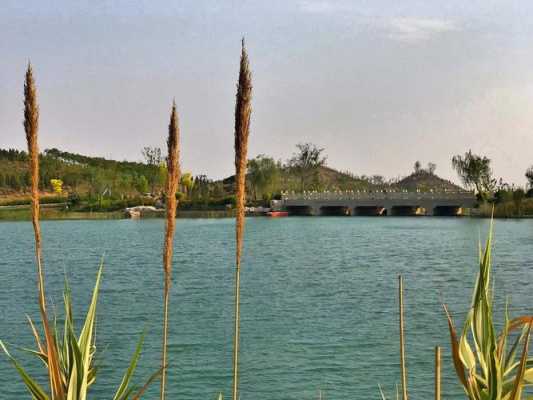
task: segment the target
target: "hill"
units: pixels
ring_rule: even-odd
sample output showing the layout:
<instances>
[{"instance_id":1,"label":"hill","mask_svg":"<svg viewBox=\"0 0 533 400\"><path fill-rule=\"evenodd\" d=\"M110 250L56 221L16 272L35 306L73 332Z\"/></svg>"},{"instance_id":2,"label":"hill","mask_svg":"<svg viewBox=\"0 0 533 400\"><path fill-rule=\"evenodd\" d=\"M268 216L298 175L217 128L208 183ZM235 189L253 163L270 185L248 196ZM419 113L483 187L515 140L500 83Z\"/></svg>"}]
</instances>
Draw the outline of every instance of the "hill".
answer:
<instances>
[{"instance_id":1,"label":"hill","mask_svg":"<svg viewBox=\"0 0 533 400\"><path fill-rule=\"evenodd\" d=\"M99 157L90 157L78 154L61 151L57 149L47 149L40 156L40 187L44 192L53 190L51 179L61 179L64 191L97 196L105 192L116 193L126 196L145 193L151 190L161 189L163 181L161 175L160 167L136 162L109 160ZM27 192L30 185L26 152L12 149L0 149L0 194L6 195Z\"/></svg>"},{"instance_id":2,"label":"hill","mask_svg":"<svg viewBox=\"0 0 533 400\"><path fill-rule=\"evenodd\" d=\"M414 191L418 190L423 191L435 190L440 191L464 191L465 189L447 180L441 178L436 175L425 170L420 170L400 180L394 185L401 190Z\"/></svg>"},{"instance_id":3,"label":"hill","mask_svg":"<svg viewBox=\"0 0 533 400\"><path fill-rule=\"evenodd\" d=\"M47 149L40 156L40 187L44 194L53 192L51 180L58 179L63 182L63 201L67 194L100 207L107 201L112 203L116 201L133 201L150 193L154 199L161 196L165 177L164 164L109 160L101 157L94 157L53 149ZM264 181L256 181L252 175L248 174L248 198L252 201L260 201L279 196L282 191L320 190L381 190L390 188L412 191L443 190L456 191L462 188L425 170L421 170L397 182L387 181L381 176L357 176L349 172L344 172L325 166L303 173L285 164L273 162L270 167L274 170L267 179L262 175L258 177ZM0 203L5 203L7 198L27 197L29 186L29 178L26 152L11 149L0 150ZM187 186L184 182L180 188L180 197L182 206L200 204L204 207L214 204L218 205L227 203L233 194L234 176L218 181L209 180L206 175L196 175Z\"/></svg>"}]
</instances>

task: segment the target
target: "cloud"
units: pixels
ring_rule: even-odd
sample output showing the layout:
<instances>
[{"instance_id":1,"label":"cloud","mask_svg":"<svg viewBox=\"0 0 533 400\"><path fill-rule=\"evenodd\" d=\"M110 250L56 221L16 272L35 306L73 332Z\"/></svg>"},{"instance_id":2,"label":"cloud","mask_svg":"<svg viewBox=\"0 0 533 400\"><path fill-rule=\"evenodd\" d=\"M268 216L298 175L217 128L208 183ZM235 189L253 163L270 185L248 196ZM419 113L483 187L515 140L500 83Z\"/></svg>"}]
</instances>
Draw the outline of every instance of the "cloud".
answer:
<instances>
[{"instance_id":1,"label":"cloud","mask_svg":"<svg viewBox=\"0 0 533 400\"><path fill-rule=\"evenodd\" d=\"M403 17L394 17L388 19L386 22L386 28L388 32L387 36L391 39L407 43L414 43L426 41L437 35L458 30L456 23L450 20L431 18Z\"/></svg>"},{"instance_id":2,"label":"cloud","mask_svg":"<svg viewBox=\"0 0 533 400\"><path fill-rule=\"evenodd\" d=\"M390 39L401 42L413 44L426 41L431 39L438 35L459 30L459 28L455 21L447 19L425 17L405 16L388 16L369 13L370 9L362 9L355 6L354 3L340 0L336 1L328 0L302 0L297 3L300 11L307 14L326 15L334 15L341 17L357 18L357 23L373 27Z\"/></svg>"},{"instance_id":3,"label":"cloud","mask_svg":"<svg viewBox=\"0 0 533 400\"><path fill-rule=\"evenodd\" d=\"M327 14L341 11L345 11L350 8L348 5L342 2L335 2L324 0L301 0L298 4L300 10L306 13L315 14Z\"/></svg>"}]
</instances>

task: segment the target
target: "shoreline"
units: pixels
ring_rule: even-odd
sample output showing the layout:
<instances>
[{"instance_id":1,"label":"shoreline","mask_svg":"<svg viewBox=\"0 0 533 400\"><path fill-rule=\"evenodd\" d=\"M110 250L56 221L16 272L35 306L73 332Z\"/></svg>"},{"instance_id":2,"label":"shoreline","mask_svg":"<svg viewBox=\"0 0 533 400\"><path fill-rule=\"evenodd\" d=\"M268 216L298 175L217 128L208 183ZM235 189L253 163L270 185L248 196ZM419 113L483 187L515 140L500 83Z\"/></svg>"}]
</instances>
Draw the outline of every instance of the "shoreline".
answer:
<instances>
[{"instance_id":1,"label":"shoreline","mask_svg":"<svg viewBox=\"0 0 533 400\"><path fill-rule=\"evenodd\" d=\"M123 211L66 211L49 208L42 208L40 216L42 220L58 221L63 220L113 220L132 219ZM210 218L214 219L225 218L233 218L235 215L234 210L178 210L175 218L182 219L191 219ZM0 222L31 221L31 212L28 208L20 209L0 210ZM494 216L494 219L516 220L533 219L533 215L526 215L522 216ZM464 215L462 216L452 216L444 218L462 218L485 219L490 219L491 215ZM163 215L148 215L139 219L164 219ZM251 214L246 217L264 217L263 215ZM425 217L423 216L411 216L415 218ZM391 217L381 217L385 219ZM374 218L381 218L377 216Z\"/></svg>"},{"instance_id":2,"label":"shoreline","mask_svg":"<svg viewBox=\"0 0 533 400\"><path fill-rule=\"evenodd\" d=\"M123 211L68 211L46 208L41 208L40 217L41 220L50 220L54 221L63 220L111 220L132 219ZM192 219L199 218L230 218L234 217L234 211L220 210L178 210L176 218L188 218ZM27 208L18 209L0 210L0 222L31 221L31 210ZM164 219L164 215L149 215L140 219Z\"/></svg>"}]
</instances>

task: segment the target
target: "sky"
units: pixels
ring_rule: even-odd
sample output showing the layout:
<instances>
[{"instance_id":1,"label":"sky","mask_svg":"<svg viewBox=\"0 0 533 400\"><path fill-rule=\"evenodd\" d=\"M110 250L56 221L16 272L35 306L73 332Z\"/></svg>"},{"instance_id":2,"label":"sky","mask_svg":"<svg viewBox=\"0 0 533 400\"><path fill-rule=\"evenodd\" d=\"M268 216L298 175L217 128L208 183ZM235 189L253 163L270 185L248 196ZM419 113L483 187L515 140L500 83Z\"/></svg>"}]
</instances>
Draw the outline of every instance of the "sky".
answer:
<instances>
[{"instance_id":1,"label":"sky","mask_svg":"<svg viewBox=\"0 0 533 400\"><path fill-rule=\"evenodd\" d=\"M0 8L0 147L25 148L22 103L24 73L29 59L33 65L38 86L41 115L40 148L56 147L68 151L117 159L140 160L143 146L164 146L172 100L176 100L180 118L183 170L217 179L233 173L233 117L241 38L245 37L253 74L254 92L249 157L264 153L282 161L291 157L298 142L312 142L325 149L329 166L361 175L380 174L392 178L409 174L415 161L437 163L436 173L448 179L458 180L451 166L451 156L471 150L491 158L494 176L510 183L525 184L524 172L533 162L533 23L533 1L485 0L370 0L168 1L154 0L135 1L1 0Z\"/></svg>"}]
</instances>

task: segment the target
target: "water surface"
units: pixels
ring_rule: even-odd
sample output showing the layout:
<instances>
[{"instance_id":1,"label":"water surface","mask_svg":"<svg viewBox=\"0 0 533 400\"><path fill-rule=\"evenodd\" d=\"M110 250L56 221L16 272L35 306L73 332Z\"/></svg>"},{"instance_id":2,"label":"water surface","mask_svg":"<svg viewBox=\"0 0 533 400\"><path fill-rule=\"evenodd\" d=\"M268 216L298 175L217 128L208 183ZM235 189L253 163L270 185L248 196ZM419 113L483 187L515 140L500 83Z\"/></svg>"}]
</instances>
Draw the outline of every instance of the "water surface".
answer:
<instances>
[{"instance_id":1,"label":"water surface","mask_svg":"<svg viewBox=\"0 0 533 400\"><path fill-rule=\"evenodd\" d=\"M405 281L407 356L411 399L427 399L433 396L433 346L444 346L443 392L446 399L464 398L454 376L449 355L449 337L440 302L445 301L459 320L467 309L476 272L478 236L489 228L486 220L459 218L377 218L351 217L295 218L282 219L248 218L242 274L241 399L316 399L320 389L328 399L379 399L379 382L391 395L398 380L397 275L403 273ZM76 319L83 317L100 259L104 255L105 265L97 323L100 373L92 392L95 399L111 398L143 329L147 329L147 338L137 375L139 383L159 367L162 283L161 255L163 220L47 221L42 223L48 296L60 313L64 275L68 276L73 292ZM234 222L230 219L181 220L177 221L170 318L169 375L168 398L191 399L213 399L220 390L230 397L231 377ZM32 228L28 222L0 222L0 336L18 354L30 371L40 371L39 364L13 346L34 346L24 314L38 318ZM498 306L502 307L506 295L512 294L513 313L533 313L531 298L533 283L533 220L499 221L495 225L495 270ZM0 356L1 399L29 398L6 357ZM157 399L157 383L145 398Z\"/></svg>"}]
</instances>

